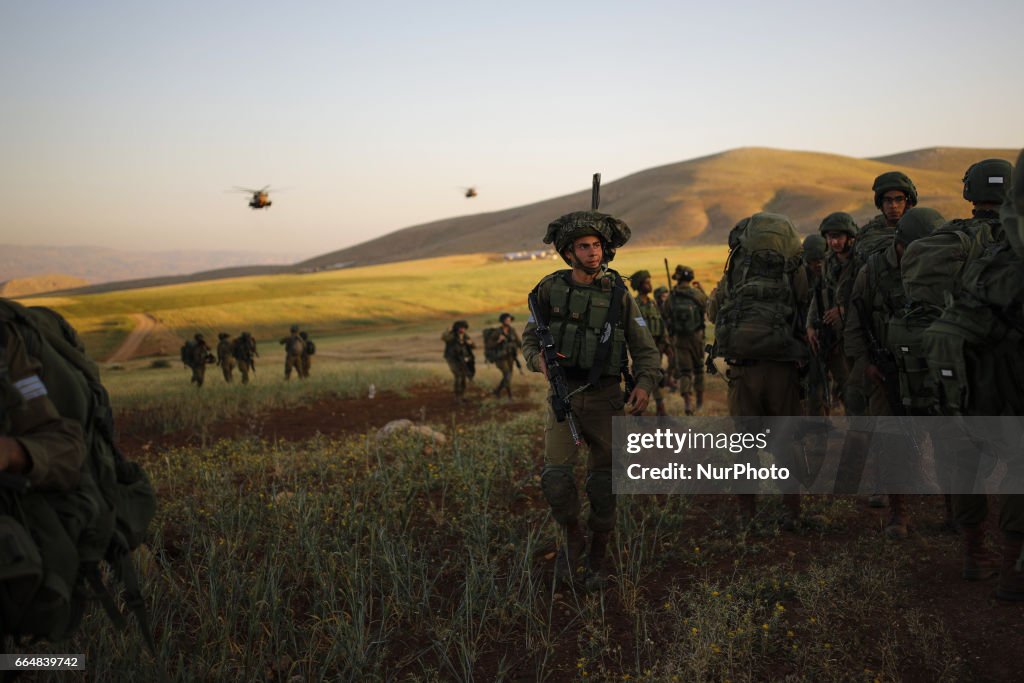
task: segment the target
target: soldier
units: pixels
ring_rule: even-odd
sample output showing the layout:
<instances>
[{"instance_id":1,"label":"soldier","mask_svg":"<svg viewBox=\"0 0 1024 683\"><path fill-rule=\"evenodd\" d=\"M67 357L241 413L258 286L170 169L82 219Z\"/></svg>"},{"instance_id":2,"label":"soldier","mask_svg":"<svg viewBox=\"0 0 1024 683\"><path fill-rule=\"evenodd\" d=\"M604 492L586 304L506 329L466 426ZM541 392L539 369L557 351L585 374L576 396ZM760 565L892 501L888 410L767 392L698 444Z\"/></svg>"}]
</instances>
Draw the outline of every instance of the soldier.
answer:
<instances>
[{"instance_id":1,"label":"soldier","mask_svg":"<svg viewBox=\"0 0 1024 683\"><path fill-rule=\"evenodd\" d=\"M1019 301L1024 269L1024 252L1015 233L1022 217L1013 203L1003 204L1013 176L1009 162L999 159L987 159L971 166L965 175L963 197L974 204L972 226L974 234L968 259L963 267L954 301L944 309L942 316L925 331L923 341L930 373L938 389L939 410L945 415L988 416L1024 414L1024 394L1017 379L1024 373L1024 344L1021 340L1024 320ZM998 522L1003 535L1003 553L996 598L1024 602L1024 494L1005 495ZM988 516L987 495L954 495L954 515L964 534L964 579L986 579L994 573L995 556L984 548L984 524ZM1002 204L1005 220L999 213Z\"/></svg>"},{"instance_id":2,"label":"soldier","mask_svg":"<svg viewBox=\"0 0 1024 683\"><path fill-rule=\"evenodd\" d=\"M249 332L243 331L239 337L234 342L232 349L232 354L237 363L240 372L242 376L242 384L248 384L250 371L255 375L255 364L254 359L259 356L257 347L254 339Z\"/></svg>"},{"instance_id":3,"label":"soldier","mask_svg":"<svg viewBox=\"0 0 1024 683\"><path fill-rule=\"evenodd\" d=\"M676 376L684 403L685 415L692 415L703 406L704 386L704 345L705 313L708 303L708 298L701 289L691 286L694 276L693 269L678 264L672 277L677 283L669 295L666 323L673 340L676 363ZM696 406L692 399L696 393Z\"/></svg>"},{"instance_id":4,"label":"soldier","mask_svg":"<svg viewBox=\"0 0 1024 683\"><path fill-rule=\"evenodd\" d=\"M206 365L215 363L216 359L213 355L202 334L197 332L192 339L182 349L183 362L193 371L190 383L196 384L197 388L201 388L204 382Z\"/></svg>"},{"instance_id":5,"label":"soldier","mask_svg":"<svg viewBox=\"0 0 1024 683\"><path fill-rule=\"evenodd\" d=\"M301 356L301 369L303 378L308 378L310 374L311 362L312 356L315 355L316 349L315 343L309 339L307 332L303 331L298 333L303 343L303 348Z\"/></svg>"},{"instance_id":6,"label":"soldier","mask_svg":"<svg viewBox=\"0 0 1024 683\"><path fill-rule=\"evenodd\" d=\"M848 313L844 331L846 352L863 364L866 378L876 387L869 394L868 414L874 416L905 415L899 392L899 378L894 359L894 352L887 340L888 321L901 312L907 302L901 276L900 263L907 246L915 240L930 234L945 221L936 210L921 207L910 210L901 217L893 234L892 242L885 252L874 252L858 272L851 295L851 309ZM890 518L885 528L886 536L895 539L907 538L907 517L902 494L889 494L888 499L891 507ZM899 453L895 452L895 437L891 437L887 455L894 457L913 453L915 447L907 439Z\"/></svg>"},{"instance_id":7,"label":"soldier","mask_svg":"<svg viewBox=\"0 0 1024 683\"><path fill-rule=\"evenodd\" d=\"M285 361L284 372L286 381L290 379L293 368L300 379L304 377L302 366L302 358L305 348L305 344L299 333L299 325L291 325L289 336L283 337L279 342L284 348L286 356Z\"/></svg>"},{"instance_id":8,"label":"soldier","mask_svg":"<svg viewBox=\"0 0 1024 683\"><path fill-rule=\"evenodd\" d=\"M469 323L464 320L459 320L453 323L452 329L445 331L440 338L445 342L444 357L454 377L453 386L456 404L463 404L467 381L472 379L475 374L475 363L474 344L468 334Z\"/></svg>"},{"instance_id":9,"label":"soldier","mask_svg":"<svg viewBox=\"0 0 1024 683\"><path fill-rule=\"evenodd\" d=\"M802 386L805 404L805 414L810 415L821 416L829 414L831 406L832 391L826 359L815 354L808 366L806 373L802 378ZM818 234L807 235L803 242L802 259L805 272L812 295L822 288L823 274L823 264L827 249L826 239ZM808 313L806 328L810 331L821 326L820 319L811 318L811 314L815 312L812 299L812 305Z\"/></svg>"},{"instance_id":10,"label":"soldier","mask_svg":"<svg viewBox=\"0 0 1024 683\"><path fill-rule=\"evenodd\" d=\"M674 345L674 342L666 324L666 335L667 345L661 351L663 356L667 357L667 366L663 373L663 385L672 391L678 389L678 381L676 380L677 368ZM668 287L659 286L655 289L653 294L663 321L667 320L668 314L668 306L670 291Z\"/></svg>"},{"instance_id":11,"label":"soldier","mask_svg":"<svg viewBox=\"0 0 1024 683\"><path fill-rule=\"evenodd\" d=\"M658 349L660 354L665 352L669 345L666 327L660 313L656 300L651 297L653 288L649 271L641 270L634 273L630 278L631 287L638 293L635 299L637 306ZM667 416L664 405L664 399L661 385L665 382L661 382L654 388L653 397L656 403L656 416Z\"/></svg>"},{"instance_id":12,"label":"soldier","mask_svg":"<svg viewBox=\"0 0 1024 683\"><path fill-rule=\"evenodd\" d=\"M544 278L531 292L532 312L549 327L571 395L571 405L582 439L589 445L586 491L590 503L589 542L580 525L580 505L574 471L578 451L568 420L558 422L550 404L545 435L545 460L540 486L564 537L555 566L555 579L563 584L573 578L586 550L586 587L598 588L606 581L605 555L615 523L616 500L612 492L612 417L627 412L642 416L660 376L659 353L638 308L618 274L606 266L630 236L629 226L612 216L594 211L580 211L561 216L549 225L543 242L553 245L572 270L561 270ZM536 333L537 322L532 314L525 329L523 351L529 370L549 374ZM636 385L625 402L621 381L627 352L632 359Z\"/></svg>"},{"instance_id":13,"label":"soldier","mask_svg":"<svg viewBox=\"0 0 1024 683\"><path fill-rule=\"evenodd\" d=\"M518 355L522 346L522 342L511 324L515 319L510 313L502 313L499 317L500 327L496 330L495 349L493 349L495 366L502 374L502 380L493 392L495 398L500 397L502 390L506 390L508 399L512 399L511 384L514 367L519 365Z\"/></svg>"},{"instance_id":14,"label":"soldier","mask_svg":"<svg viewBox=\"0 0 1024 683\"><path fill-rule=\"evenodd\" d=\"M801 414L799 367L809 356L803 337L802 319L809 297L806 273L800 265L801 243L790 220L781 214L758 213L740 221L730 234L729 243L731 248L726 270L711 296L707 315L715 324L717 354L724 357L727 364L729 414L735 416L795 416ZM785 511L782 521L783 528L793 528L800 515L800 496L793 493L783 495ZM754 494L739 495L742 516L748 521L754 517L756 507Z\"/></svg>"},{"instance_id":15,"label":"soldier","mask_svg":"<svg viewBox=\"0 0 1024 683\"><path fill-rule=\"evenodd\" d=\"M25 476L33 489L44 491L69 491L78 485L86 451L81 425L73 419L62 417L49 396L50 389L44 381L45 371L40 360L31 355L21 334L8 316L8 312L17 312L20 306L0 297L0 473Z\"/></svg>"},{"instance_id":16,"label":"soldier","mask_svg":"<svg viewBox=\"0 0 1024 683\"><path fill-rule=\"evenodd\" d=\"M235 360L232 353L234 343L231 339L229 333L223 332L218 334L217 358L217 363L221 367L226 382L231 384L233 377L233 370L235 366Z\"/></svg>"}]
</instances>

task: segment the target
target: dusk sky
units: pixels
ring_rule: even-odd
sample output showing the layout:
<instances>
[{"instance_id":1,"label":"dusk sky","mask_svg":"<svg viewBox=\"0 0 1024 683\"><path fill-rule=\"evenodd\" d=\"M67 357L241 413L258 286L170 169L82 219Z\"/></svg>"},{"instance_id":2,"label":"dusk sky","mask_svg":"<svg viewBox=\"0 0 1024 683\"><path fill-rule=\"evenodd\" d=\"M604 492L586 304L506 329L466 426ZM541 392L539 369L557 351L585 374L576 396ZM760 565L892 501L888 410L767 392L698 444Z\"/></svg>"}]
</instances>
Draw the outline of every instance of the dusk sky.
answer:
<instances>
[{"instance_id":1,"label":"dusk sky","mask_svg":"<svg viewBox=\"0 0 1024 683\"><path fill-rule=\"evenodd\" d=\"M973 3L671 2L471 3L319 2L56 2L38 0L0 5L0 243L43 245L85 244L132 249L250 249L312 256L418 223L521 205L584 189L596 170L608 181L648 168L749 145L872 156L931 146L1022 147L1024 3L1014 0ZM265 186L284 187L268 211L250 211L246 195L227 193L234 186ZM467 201L459 188L476 184L480 197Z\"/></svg>"}]
</instances>

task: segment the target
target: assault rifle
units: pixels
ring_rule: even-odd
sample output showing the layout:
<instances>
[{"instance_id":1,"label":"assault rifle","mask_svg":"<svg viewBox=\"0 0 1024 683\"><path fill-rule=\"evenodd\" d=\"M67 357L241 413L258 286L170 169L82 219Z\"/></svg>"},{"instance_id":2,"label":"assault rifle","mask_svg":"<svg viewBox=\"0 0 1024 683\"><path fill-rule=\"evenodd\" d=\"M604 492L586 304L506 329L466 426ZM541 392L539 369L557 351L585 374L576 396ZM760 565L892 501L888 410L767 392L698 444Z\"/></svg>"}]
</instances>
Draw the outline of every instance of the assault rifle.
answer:
<instances>
[{"instance_id":1,"label":"assault rifle","mask_svg":"<svg viewBox=\"0 0 1024 683\"><path fill-rule=\"evenodd\" d=\"M706 372L710 375L718 375L718 369L714 362L714 359L716 355L716 349L714 344L706 344L705 347L706 356L705 363Z\"/></svg>"},{"instance_id":2,"label":"assault rifle","mask_svg":"<svg viewBox=\"0 0 1024 683\"><path fill-rule=\"evenodd\" d=\"M558 364L559 355L556 351L553 337L546 321L539 314L540 307L534 291L529 294L528 303L531 315L535 324L535 333L539 341L544 363L546 367L548 380L551 386L551 406L557 422L567 422L575 444L580 446L582 439L571 406L571 400L567 380L564 369Z\"/></svg>"},{"instance_id":3,"label":"assault rifle","mask_svg":"<svg viewBox=\"0 0 1024 683\"><path fill-rule=\"evenodd\" d=\"M869 346L868 350L870 363L876 367L882 373L884 381L884 389L893 415L902 416L907 414L900 395L899 384L899 371L893 354L880 341L874 330L873 320L862 297L853 300L860 319L861 327L867 339Z\"/></svg>"}]
</instances>

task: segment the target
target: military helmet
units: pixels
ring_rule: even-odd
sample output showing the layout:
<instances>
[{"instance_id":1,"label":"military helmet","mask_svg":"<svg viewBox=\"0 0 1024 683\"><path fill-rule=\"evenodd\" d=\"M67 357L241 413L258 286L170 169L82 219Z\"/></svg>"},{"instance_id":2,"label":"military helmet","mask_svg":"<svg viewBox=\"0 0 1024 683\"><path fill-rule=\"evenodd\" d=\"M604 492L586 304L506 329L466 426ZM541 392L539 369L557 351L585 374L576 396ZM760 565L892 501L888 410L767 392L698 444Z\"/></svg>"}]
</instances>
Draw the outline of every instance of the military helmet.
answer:
<instances>
[{"instance_id":1,"label":"military helmet","mask_svg":"<svg viewBox=\"0 0 1024 683\"><path fill-rule=\"evenodd\" d=\"M811 234L805 238L802 245L803 249L804 262L824 259L827 251L827 246L825 238L818 234Z\"/></svg>"},{"instance_id":2,"label":"military helmet","mask_svg":"<svg viewBox=\"0 0 1024 683\"><path fill-rule=\"evenodd\" d=\"M304 340L308 339L308 333L304 331L299 333L300 338L301 338Z\"/></svg>"},{"instance_id":3,"label":"military helmet","mask_svg":"<svg viewBox=\"0 0 1024 683\"><path fill-rule=\"evenodd\" d=\"M677 265L672 277L673 280L684 282L691 282L694 278L694 271L689 267L682 265Z\"/></svg>"},{"instance_id":4,"label":"military helmet","mask_svg":"<svg viewBox=\"0 0 1024 683\"><path fill-rule=\"evenodd\" d=\"M465 320L458 320L453 323L452 330L457 331L460 329L469 329L469 323Z\"/></svg>"},{"instance_id":5,"label":"military helmet","mask_svg":"<svg viewBox=\"0 0 1024 683\"><path fill-rule=\"evenodd\" d=\"M883 195L889 191L896 190L904 192L908 198L908 203L911 207L916 205L918 200L918 194L915 186L909 177L903 173L898 171L889 171L878 176L875 180L872 187L874 194L875 207L881 209Z\"/></svg>"},{"instance_id":6,"label":"military helmet","mask_svg":"<svg viewBox=\"0 0 1024 683\"><path fill-rule=\"evenodd\" d=\"M651 276L649 270L639 270L629 277L632 289L639 290L639 286L645 279L649 279Z\"/></svg>"},{"instance_id":7,"label":"military helmet","mask_svg":"<svg viewBox=\"0 0 1024 683\"><path fill-rule=\"evenodd\" d=\"M975 163L967 169L963 179L963 198L973 203L988 203L1001 204L1005 198L1011 183L1012 167L1007 160L991 158Z\"/></svg>"},{"instance_id":8,"label":"military helmet","mask_svg":"<svg viewBox=\"0 0 1024 683\"><path fill-rule=\"evenodd\" d=\"M894 238L895 243L905 246L917 239L928 236L946 222L943 216L934 209L926 207L916 207L907 211L900 219L895 229Z\"/></svg>"},{"instance_id":9,"label":"military helmet","mask_svg":"<svg viewBox=\"0 0 1024 683\"><path fill-rule=\"evenodd\" d=\"M202 333L195 333L194 335L194 339L199 342L205 341Z\"/></svg>"},{"instance_id":10,"label":"military helmet","mask_svg":"<svg viewBox=\"0 0 1024 683\"><path fill-rule=\"evenodd\" d=\"M556 249L566 263L571 264L563 252L575 239L586 236L595 235L601 238L604 250L603 262L610 262L614 258L615 250L625 244L631 237L631 230L624 222L609 215L593 211L579 211L564 215L549 224L543 242L547 244L554 244Z\"/></svg>"},{"instance_id":11,"label":"military helmet","mask_svg":"<svg viewBox=\"0 0 1024 683\"><path fill-rule=\"evenodd\" d=\"M230 334L226 332L222 332L218 334L218 339L222 340L226 339L230 337Z\"/></svg>"},{"instance_id":12,"label":"military helmet","mask_svg":"<svg viewBox=\"0 0 1024 683\"><path fill-rule=\"evenodd\" d=\"M855 238L858 230L856 223L851 215L845 212L834 212L825 217L820 224L819 229L821 236L826 237L829 232L836 232L846 234L851 238Z\"/></svg>"},{"instance_id":13,"label":"military helmet","mask_svg":"<svg viewBox=\"0 0 1024 683\"><path fill-rule=\"evenodd\" d=\"M293 324L290 328L290 332L292 333L296 333L299 331L299 327L297 324Z\"/></svg>"},{"instance_id":14,"label":"military helmet","mask_svg":"<svg viewBox=\"0 0 1024 683\"><path fill-rule=\"evenodd\" d=\"M514 316L507 312L503 312L499 317L499 322L503 324L508 319L514 321Z\"/></svg>"},{"instance_id":15,"label":"military helmet","mask_svg":"<svg viewBox=\"0 0 1024 683\"><path fill-rule=\"evenodd\" d=\"M656 298L660 296L669 292L668 288L664 286L660 286L654 290L653 294Z\"/></svg>"}]
</instances>

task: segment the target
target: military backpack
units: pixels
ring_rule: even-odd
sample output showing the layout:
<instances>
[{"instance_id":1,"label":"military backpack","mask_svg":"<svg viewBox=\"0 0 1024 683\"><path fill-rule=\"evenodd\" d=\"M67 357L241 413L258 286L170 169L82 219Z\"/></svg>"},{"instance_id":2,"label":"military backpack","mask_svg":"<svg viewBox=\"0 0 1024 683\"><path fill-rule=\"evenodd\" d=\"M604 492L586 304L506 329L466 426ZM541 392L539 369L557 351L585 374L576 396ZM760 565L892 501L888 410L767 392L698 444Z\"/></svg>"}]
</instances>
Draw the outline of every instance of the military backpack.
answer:
<instances>
[{"instance_id":1,"label":"military backpack","mask_svg":"<svg viewBox=\"0 0 1024 683\"><path fill-rule=\"evenodd\" d=\"M505 344L500 339L502 332L501 327L490 327L483 330L484 350L485 360L490 363L496 362L504 357L503 353Z\"/></svg>"},{"instance_id":2,"label":"military backpack","mask_svg":"<svg viewBox=\"0 0 1024 683\"><path fill-rule=\"evenodd\" d=\"M305 345L305 353L310 356L315 355L316 351L316 347L315 343L311 340L306 340Z\"/></svg>"},{"instance_id":3,"label":"military backpack","mask_svg":"<svg viewBox=\"0 0 1024 683\"><path fill-rule=\"evenodd\" d=\"M668 305L671 317L670 322L672 335L691 335L705 328L705 308L697 291L692 287L675 287L670 293Z\"/></svg>"},{"instance_id":4,"label":"military backpack","mask_svg":"<svg viewBox=\"0 0 1024 683\"><path fill-rule=\"evenodd\" d=\"M131 560L131 552L139 546L156 511L156 497L146 474L137 463L127 460L116 445L110 401L95 365L86 355L75 331L62 317L46 308L25 308L10 302L0 303L0 319L14 322L24 340L28 353L42 363L41 375L50 397L61 416L81 423L87 453L78 487L70 491L36 491L25 484L0 487L0 625L5 634L20 638L59 640L72 636L90 602L98 599L116 625L124 627L125 619L101 576L104 565L121 585L125 605L136 615L148 648L155 652L137 576Z\"/></svg>"},{"instance_id":5,"label":"military backpack","mask_svg":"<svg viewBox=\"0 0 1024 683\"><path fill-rule=\"evenodd\" d=\"M797 330L801 319L793 287L793 275L801 266L801 241L791 222L784 216L768 213L759 213L743 221L734 228L729 238L730 252L725 268L723 304L717 314L715 322L716 345L718 354L728 359L796 361L807 358L806 346L799 339Z\"/></svg>"}]
</instances>

